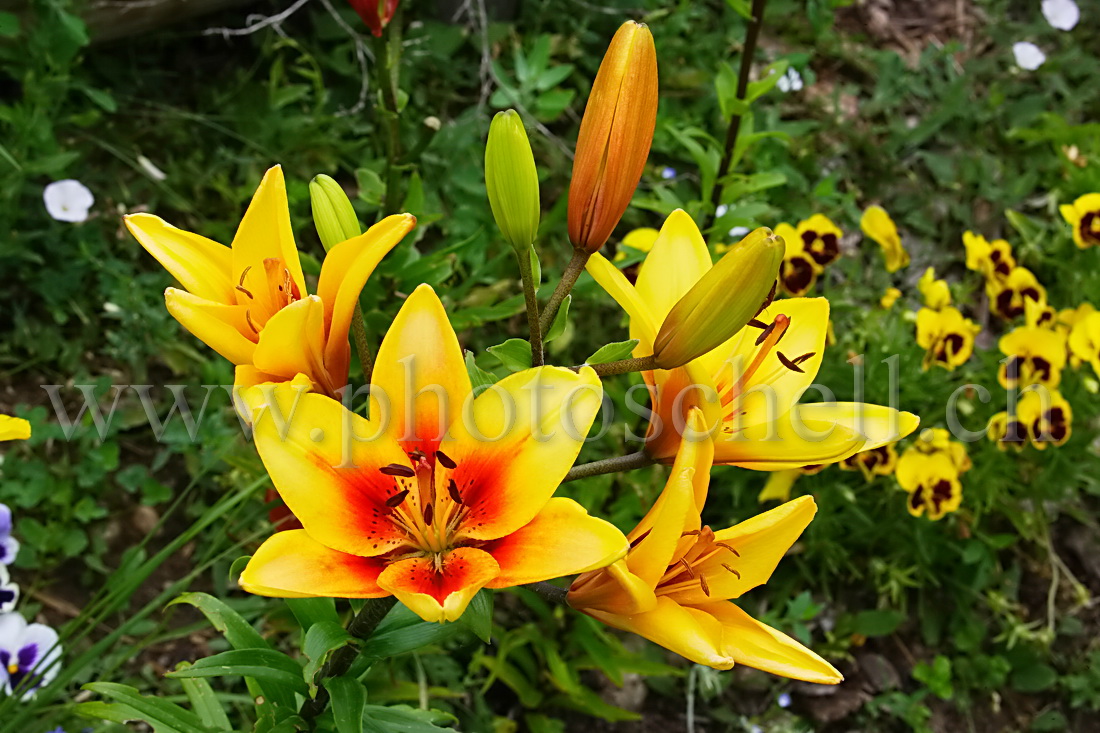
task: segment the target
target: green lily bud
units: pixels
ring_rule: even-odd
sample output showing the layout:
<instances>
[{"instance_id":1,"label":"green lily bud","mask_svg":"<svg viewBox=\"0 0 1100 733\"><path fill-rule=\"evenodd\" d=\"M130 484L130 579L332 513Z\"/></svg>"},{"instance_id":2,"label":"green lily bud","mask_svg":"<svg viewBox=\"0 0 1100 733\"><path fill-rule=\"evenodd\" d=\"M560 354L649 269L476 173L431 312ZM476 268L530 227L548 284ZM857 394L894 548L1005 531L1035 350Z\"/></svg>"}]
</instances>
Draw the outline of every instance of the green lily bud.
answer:
<instances>
[{"instance_id":1,"label":"green lily bud","mask_svg":"<svg viewBox=\"0 0 1100 733\"><path fill-rule=\"evenodd\" d=\"M664 370L679 367L716 348L742 329L765 305L775 285L785 249L784 241L767 228L758 228L725 254L673 307L661 326L654 343L654 355L657 365Z\"/></svg>"},{"instance_id":2,"label":"green lily bud","mask_svg":"<svg viewBox=\"0 0 1100 733\"><path fill-rule=\"evenodd\" d=\"M512 109L497 114L491 123L485 157L486 186L491 208L498 227L506 239L517 252L524 253L535 239L540 221L539 185L536 167L528 138L519 114Z\"/></svg>"},{"instance_id":3,"label":"green lily bud","mask_svg":"<svg viewBox=\"0 0 1100 733\"><path fill-rule=\"evenodd\" d=\"M315 226L326 252L339 243L357 236L362 233L358 219L350 201L340 185L331 177L323 174L315 177L309 185L312 210Z\"/></svg>"}]
</instances>

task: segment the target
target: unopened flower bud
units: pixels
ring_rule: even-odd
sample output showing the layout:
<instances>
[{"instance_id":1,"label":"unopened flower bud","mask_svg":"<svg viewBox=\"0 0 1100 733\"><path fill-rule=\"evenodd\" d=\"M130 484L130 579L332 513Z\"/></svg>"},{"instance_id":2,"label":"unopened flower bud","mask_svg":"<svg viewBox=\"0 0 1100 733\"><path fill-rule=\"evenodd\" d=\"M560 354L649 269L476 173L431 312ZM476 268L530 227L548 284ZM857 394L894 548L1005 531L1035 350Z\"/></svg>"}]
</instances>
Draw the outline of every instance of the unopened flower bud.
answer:
<instances>
[{"instance_id":1,"label":"unopened flower bud","mask_svg":"<svg viewBox=\"0 0 1100 733\"><path fill-rule=\"evenodd\" d=\"M729 250L673 307L664 321L654 342L654 355L657 365L663 369L671 369L685 364L716 348L741 330L762 308L772 294L785 250L784 241L767 228L758 228Z\"/></svg>"},{"instance_id":2,"label":"unopened flower bud","mask_svg":"<svg viewBox=\"0 0 1100 733\"><path fill-rule=\"evenodd\" d=\"M625 211L639 182L649 153L655 126L658 96L657 65L653 38L647 26L629 20L618 29L601 64L590 94L579 131L568 199L568 235L575 249L596 252L606 242Z\"/></svg>"},{"instance_id":3,"label":"unopened flower bud","mask_svg":"<svg viewBox=\"0 0 1100 733\"><path fill-rule=\"evenodd\" d=\"M530 247L537 234L540 218L539 181L532 151L521 117L513 109L497 113L491 124L485 155L486 186L492 212L498 227L506 239L517 251L524 252Z\"/></svg>"},{"instance_id":4,"label":"unopened flower bud","mask_svg":"<svg viewBox=\"0 0 1100 733\"><path fill-rule=\"evenodd\" d=\"M359 222L351 203L343 189L333 178L323 174L315 177L310 183L310 197L315 226L326 252L339 243L362 234Z\"/></svg>"}]
</instances>

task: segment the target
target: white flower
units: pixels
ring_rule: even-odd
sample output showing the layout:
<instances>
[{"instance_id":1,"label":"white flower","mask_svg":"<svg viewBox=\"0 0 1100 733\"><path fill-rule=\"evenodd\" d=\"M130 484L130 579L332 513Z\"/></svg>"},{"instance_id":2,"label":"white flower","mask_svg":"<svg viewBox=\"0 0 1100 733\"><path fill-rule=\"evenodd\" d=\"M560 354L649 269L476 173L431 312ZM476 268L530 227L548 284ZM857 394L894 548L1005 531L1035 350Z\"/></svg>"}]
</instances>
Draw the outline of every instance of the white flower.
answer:
<instances>
[{"instance_id":1,"label":"white flower","mask_svg":"<svg viewBox=\"0 0 1100 733\"><path fill-rule=\"evenodd\" d=\"M739 239L745 236L750 231L748 227L740 226L735 226L729 230L728 234L731 239Z\"/></svg>"},{"instance_id":2,"label":"white flower","mask_svg":"<svg viewBox=\"0 0 1100 733\"><path fill-rule=\"evenodd\" d=\"M675 178L677 174L677 172L674 168L670 167L664 167L660 174L662 178L667 180Z\"/></svg>"},{"instance_id":3,"label":"white flower","mask_svg":"<svg viewBox=\"0 0 1100 733\"><path fill-rule=\"evenodd\" d=\"M728 205L724 204L720 204L716 207L715 214L716 218L721 218L727 213L729 209Z\"/></svg>"},{"instance_id":4,"label":"white flower","mask_svg":"<svg viewBox=\"0 0 1100 733\"><path fill-rule=\"evenodd\" d=\"M789 68L785 74L777 81L777 87L784 93L801 90L803 87L803 81L798 71L793 68Z\"/></svg>"},{"instance_id":5,"label":"white flower","mask_svg":"<svg viewBox=\"0 0 1100 733\"><path fill-rule=\"evenodd\" d=\"M1080 12L1075 0L1042 0L1042 13L1052 27L1059 30L1066 31L1072 30L1077 24L1080 18Z\"/></svg>"},{"instance_id":6,"label":"white flower","mask_svg":"<svg viewBox=\"0 0 1100 733\"><path fill-rule=\"evenodd\" d=\"M12 611L18 601L19 595L19 586L11 582L6 566L0 564L0 613L6 613Z\"/></svg>"},{"instance_id":7,"label":"white flower","mask_svg":"<svg viewBox=\"0 0 1100 733\"><path fill-rule=\"evenodd\" d=\"M1013 45L1013 51L1017 65L1026 70L1032 71L1037 69L1045 62L1046 58L1045 54L1034 44L1030 42L1018 42Z\"/></svg>"},{"instance_id":8,"label":"white flower","mask_svg":"<svg viewBox=\"0 0 1100 733\"><path fill-rule=\"evenodd\" d=\"M21 691L21 697L25 700L32 698L37 690L51 681L59 671L58 661L62 653L57 632L44 624L28 624L19 613L0 614L0 691L9 695L18 687Z\"/></svg>"},{"instance_id":9,"label":"white flower","mask_svg":"<svg viewBox=\"0 0 1100 733\"><path fill-rule=\"evenodd\" d=\"M74 223L79 223L87 220L89 210L94 203L94 196L88 188L78 181L73 179L67 179L49 183L44 190L43 197L48 214L55 220Z\"/></svg>"}]
</instances>

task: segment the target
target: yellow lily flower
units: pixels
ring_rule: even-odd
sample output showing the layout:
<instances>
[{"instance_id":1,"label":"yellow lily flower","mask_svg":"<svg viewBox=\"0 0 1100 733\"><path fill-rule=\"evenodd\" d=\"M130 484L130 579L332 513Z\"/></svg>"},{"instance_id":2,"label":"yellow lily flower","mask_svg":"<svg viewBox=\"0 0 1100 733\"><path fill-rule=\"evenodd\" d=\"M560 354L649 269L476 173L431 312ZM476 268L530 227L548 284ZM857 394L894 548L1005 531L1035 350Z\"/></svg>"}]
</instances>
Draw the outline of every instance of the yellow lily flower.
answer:
<instances>
[{"instance_id":1,"label":"yellow lily flower","mask_svg":"<svg viewBox=\"0 0 1100 733\"><path fill-rule=\"evenodd\" d=\"M1091 312L1076 320L1069 333L1068 344L1072 357L1079 362L1086 362L1090 363L1095 374L1100 378L1100 312Z\"/></svg>"},{"instance_id":2,"label":"yellow lily flower","mask_svg":"<svg viewBox=\"0 0 1100 733\"><path fill-rule=\"evenodd\" d=\"M1000 239L989 242L985 237L966 230L963 235L963 242L966 252L966 265L969 270L981 273L987 279L1007 276L1016 266L1016 262L1012 252L1011 246L1006 240Z\"/></svg>"},{"instance_id":3,"label":"yellow lily flower","mask_svg":"<svg viewBox=\"0 0 1100 733\"><path fill-rule=\"evenodd\" d=\"M725 530L715 531L701 524L700 514L707 495L713 447L709 440L682 442L663 494L628 537L632 546L625 558L608 567L580 575L569 588L568 604L610 626L640 635L696 663L724 670L741 664L786 677L824 684L838 684L843 678L832 665L790 637L758 621L730 601L767 582L778 563L812 519L817 509L812 497L802 497ZM703 431L702 414L694 410L688 419L696 430Z\"/></svg>"},{"instance_id":4,"label":"yellow lily flower","mask_svg":"<svg viewBox=\"0 0 1100 733\"><path fill-rule=\"evenodd\" d=\"M789 500L794 484L801 476L818 474L830 465L822 463L823 464L810 464L793 469L786 469L768 472L768 478L763 489L759 492L757 499L759 503L775 500L782 503Z\"/></svg>"},{"instance_id":5,"label":"yellow lily flower","mask_svg":"<svg viewBox=\"0 0 1100 733\"><path fill-rule=\"evenodd\" d=\"M980 327L969 319L963 317L959 310L951 306L946 306L941 309L921 308L917 314L917 344L927 350L921 367L926 370L933 366L939 366L951 371L966 362L972 356L975 337L980 331Z\"/></svg>"},{"instance_id":6,"label":"yellow lily flower","mask_svg":"<svg viewBox=\"0 0 1100 733\"><path fill-rule=\"evenodd\" d=\"M1036 449L1043 450L1049 445L1062 446L1072 435L1072 408L1066 399L1056 390L1031 389L1022 394L1017 405L1017 420L1025 429L1028 440Z\"/></svg>"},{"instance_id":7,"label":"yellow lily flower","mask_svg":"<svg viewBox=\"0 0 1100 733\"><path fill-rule=\"evenodd\" d=\"M987 280L986 291L990 301L991 310L1006 321L1016 318L1025 313L1025 301L1029 299L1043 305L1047 302L1046 290L1038 281L1032 272L1026 268L1017 266L1006 277Z\"/></svg>"},{"instance_id":8,"label":"yellow lily flower","mask_svg":"<svg viewBox=\"0 0 1100 733\"><path fill-rule=\"evenodd\" d=\"M805 465L838 461L849 455L897 440L913 431L919 421L916 416L885 407L858 403L822 403L798 405L802 393L812 384L820 366L827 332L829 305L823 298L795 298L772 302L749 325L718 347L678 368L642 372L651 396L653 412L644 449L653 459L670 464L675 458L691 407L701 408L708 431L714 432L716 463L762 470L777 470ZM683 211L669 215L654 246L639 269L635 286L608 260L597 253L588 261L587 271L630 315L630 337L638 340L635 356L650 356L659 327L677 302L712 268L711 257L697 227Z\"/></svg>"},{"instance_id":9,"label":"yellow lily flower","mask_svg":"<svg viewBox=\"0 0 1100 733\"><path fill-rule=\"evenodd\" d=\"M885 258L885 267L890 274L909 266L910 258L904 247L897 229L896 225L885 209L879 206L871 206L864 211L860 222L861 230L881 247Z\"/></svg>"},{"instance_id":10,"label":"yellow lily flower","mask_svg":"<svg viewBox=\"0 0 1100 733\"><path fill-rule=\"evenodd\" d=\"M589 367L576 372L552 366L513 373L474 399L458 340L441 303L431 287L421 284L405 302L379 348L372 377L370 419L355 415L333 399L285 384L256 386L244 394L252 407L256 447L277 491L304 528L280 532L263 542L239 579L244 590L264 596L369 598L393 595L427 621L451 621L459 617L480 588L501 588L555 578L605 566L623 556L629 545L614 525L590 516L576 501L551 497L577 456L602 400L599 378Z\"/></svg>"},{"instance_id":11,"label":"yellow lily flower","mask_svg":"<svg viewBox=\"0 0 1100 733\"><path fill-rule=\"evenodd\" d=\"M1060 212L1065 220L1073 228L1073 239L1078 248L1084 249L1094 246L1100 246L1100 193L1090 193L1077 198L1073 203L1060 206Z\"/></svg>"},{"instance_id":12,"label":"yellow lily flower","mask_svg":"<svg viewBox=\"0 0 1100 733\"><path fill-rule=\"evenodd\" d=\"M29 422L25 419L4 415L0 415L0 441L17 440L22 440L29 439L31 434L31 427Z\"/></svg>"},{"instance_id":13,"label":"yellow lily flower","mask_svg":"<svg viewBox=\"0 0 1100 733\"><path fill-rule=\"evenodd\" d=\"M407 214L388 217L361 235L335 245L324 259L316 296L308 294L292 232L282 167L276 166L267 171L242 220L230 248L196 234L179 229L150 214L127 215L124 222L138 241L182 284L184 289L168 288L164 293L168 310L186 329L237 366L236 382L243 387L265 382L288 381L304 373L323 394L334 395L347 384L350 351L348 332L359 294L376 265L415 225L415 218Z\"/></svg>"},{"instance_id":14,"label":"yellow lily flower","mask_svg":"<svg viewBox=\"0 0 1100 733\"><path fill-rule=\"evenodd\" d=\"M884 309L891 309L902 295L901 291L895 287L891 287L886 290L884 294L880 299L880 306Z\"/></svg>"},{"instance_id":15,"label":"yellow lily flower","mask_svg":"<svg viewBox=\"0 0 1100 733\"><path fill-rule=\"evenodd\" d=\"M884 476L892 474L896 470L898 459L895 443L889 443L869 450L857 453L842 460L838 464L842 471L860 471L867 482L873 481L875 476Z\"/></svg>"},{"instance_id":16,"label":"yellow lily flower","mask_svg":"<svg viewBox=\"0 0 1100 733\"><path fill-rule=\"evenodd\" d=\"M779 223L775 229L775 234L783 239L785 246L785 254L780 270L779 281L781 290L786 294L796 297L802 296L812 290L820 273L823 269L805 248L805 244L795 228L785 223Z\"/></svg>"},{"instance_id":17,"label":"yellow lily flower","mask_svg":"<svg viewBox=\"0 0 1100 733\"><path fill-rule=\"evenodd\" d=\"M623 247L624 246L643 253L648 253L652 248L653 244L656 240L659 233L656 229L648 227L643 227L632 230L621 240L621 245L617 250L613 261L620 262L626 259L627 254Z\"/></svg>"},{"instance_id":18,"label":"yellow lily flower","mask_svg":"<svg viewBox=\"0 0 1100 733\"><path fill-rule=\"evenodd\" d=\"M1048 328L1033 326L1020 326L999 339L999 350L1009 358L999 365L998 380L1002 387L1009 389L1039 384L1055 389L1060 383L1061 373L1067 358L1066 336Z\"/></svg>"},{"instance_id":19,"label":"yellow lily flower","mask_svg":"<svg viewBox=\"0 0 1100 733\"><path fill-rule=\"evenodd\" d=\"M909 493L907 509L914 516L926 515L929 520L937 521L948 513L956 511L960 507L962 496L962 488L958 478L958 474L948 456L942 453L929 454L918 452L914 452L910 449L899 459L896 475L899 485Z\"/></svg>"},{"instance_id":20,"label":"yellow lily flower","mask_svg":"<svg viewBox=\"0 0 1100 733\"><path fill-rule=\"evenodd\" d=\"M951 296L948 284L945 280L935 278L935 268L928 267L918 282L918 288L922 295L926 309L941 310L951 305Z\"/></svg>"}]
</instances>

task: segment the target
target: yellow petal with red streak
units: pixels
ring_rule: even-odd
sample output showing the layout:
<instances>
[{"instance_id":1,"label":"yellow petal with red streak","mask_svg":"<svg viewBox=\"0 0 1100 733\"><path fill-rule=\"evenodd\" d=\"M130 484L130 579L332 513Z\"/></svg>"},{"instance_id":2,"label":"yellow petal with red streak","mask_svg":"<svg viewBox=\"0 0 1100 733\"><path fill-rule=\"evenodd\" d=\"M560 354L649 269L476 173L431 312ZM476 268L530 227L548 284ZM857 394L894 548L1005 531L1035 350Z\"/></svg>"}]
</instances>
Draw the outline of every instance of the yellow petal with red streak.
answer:
<instances>
[{"instance_id":1,"label":"yellow petal with red streak","mask_svg":"<svg viewBox=\"0 0 1100 733\"><path fill-rule=\"evenodd\" d=\"M297 529L279 532L267 539L250 559L240 578L240 585L244 590L257 595L287 598L320 597L349 598L375 598L390 595L378 585L377 580L385 565L380 559L356 556L334 550L316 541L304 530Z\"/></svg>"},{"instance_id":2,"label":"yellow petal with red streak","mask_svg":"<svg viewBox=\"0 0 1100 733\"><path fill-rule=\"evenodd\" d=\"M425 621L434 622L454 621L460 617L475 594L496 577L500 569L493 557L484 551L470 547L462 547L451 551L443 556L438 569L433 558L427 557L412 558L392 563L379 575L379 585L390 592Z\"/></svg>"}]
</instances>

